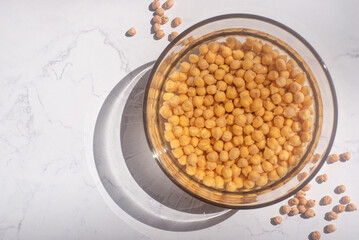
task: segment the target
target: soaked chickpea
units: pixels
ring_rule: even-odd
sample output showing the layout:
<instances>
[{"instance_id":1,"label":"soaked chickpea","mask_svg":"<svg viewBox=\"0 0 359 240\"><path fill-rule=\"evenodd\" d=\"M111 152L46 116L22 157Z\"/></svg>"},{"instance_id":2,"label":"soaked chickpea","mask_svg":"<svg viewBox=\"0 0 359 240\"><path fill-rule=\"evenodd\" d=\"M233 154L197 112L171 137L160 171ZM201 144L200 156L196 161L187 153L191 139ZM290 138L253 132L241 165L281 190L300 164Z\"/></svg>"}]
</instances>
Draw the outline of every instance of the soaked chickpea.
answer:
<instances>
[{"instance_id":1,"label":"soaked chickpea","mask_svg":"<svg viewBox=\"0 0 359 240\"><path fill-rule=\"evenodd\" d=\"M202 182L206 186L233 192L243 188L248 189L259 188L286 176L290 169L297 165L305 147L312 139L313 120L312 97L306 76L292 59L282 54L269 43L264 43L250 36L243 43L234 37L228 37L225 42L215 41L200 45L197 50L189 53L178 65L165 82L163 99L159 112L165 125L164 139L168 142L174 156L187 173ZM303 197L296 196L295 205L301 204L301 209L311 203ZM299 210L295 208L287 211L297 215ZM351 158L347 153L343 158Z\"/></svg>"}]
</instances>

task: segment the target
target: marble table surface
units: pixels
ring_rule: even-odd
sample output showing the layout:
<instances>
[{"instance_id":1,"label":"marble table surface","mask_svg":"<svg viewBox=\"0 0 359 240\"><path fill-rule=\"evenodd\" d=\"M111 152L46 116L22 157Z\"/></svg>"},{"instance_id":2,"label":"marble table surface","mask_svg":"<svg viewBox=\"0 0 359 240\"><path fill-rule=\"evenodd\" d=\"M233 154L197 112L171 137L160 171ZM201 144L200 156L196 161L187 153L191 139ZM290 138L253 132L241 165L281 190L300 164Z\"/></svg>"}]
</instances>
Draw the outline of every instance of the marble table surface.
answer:
<instances>
[{"instance_id":1,"label":"marble table surface","mask_svg":"<svg viewBox=\"0 0 359 240\"><path fill-rule=\"evenodd\" d=\"M222 214L226 217L211 221L212 213L190 212L171 212L173 218L183 217L182 221L191 220L193 215L206 224L176 228L176 224L166 226L140 220L127 209L120 208L107 194L94 166L93 139L96 120L102 105L113 88L129 73L156 59L168 43L167 38L156 41L150 31L150 21L152 14L148 8L150 1L96 0L80 1L67 0L55 1L36 0L30 1L18 1L2 0L0 4L0 210L0 239L225 239L308 239L308 234L315 229L321 231L327 223L322 215L332 207L316 207L317 217L306 220L299 217L284 217L283 223L278 226L271 225L269 219L279 214L278 209L284 202L262 209L231 211L217 208L212 214ZM353 157L351 161L333 166L324 165L321 172L329 175L329 181L320 185L313 181L313 190L308 194L316 200L330 192L336 202L340 198L332 192L336 185L345 184L353 202L359 205L358 171L359 167L359 132L358 128L359 114L359 82L358 78L359 60L359 2L355 0L335 1L286 1L282 0L264 1L211 0L203 1L178 0L173 8L167 12L170 18L180 16L184 22L176 29L180 32L201 20L226 13L249 13L272 18L294 29L313 45L327 65L332 76L338 97L339 113L339 125L332 152L350 151ZM342 213L334 223L337 227L337 232L323 235L322 239L359 239L359 211L351 213ZM131 38L125 37L125 31L134 26L137 30L137 35ZM126 191L131 192L135 183L130 181ZM157 212L165 216L168 212L160 207ZM164 28L167 35L172 30L168 23Z\"/></svg>"}]
</instances>

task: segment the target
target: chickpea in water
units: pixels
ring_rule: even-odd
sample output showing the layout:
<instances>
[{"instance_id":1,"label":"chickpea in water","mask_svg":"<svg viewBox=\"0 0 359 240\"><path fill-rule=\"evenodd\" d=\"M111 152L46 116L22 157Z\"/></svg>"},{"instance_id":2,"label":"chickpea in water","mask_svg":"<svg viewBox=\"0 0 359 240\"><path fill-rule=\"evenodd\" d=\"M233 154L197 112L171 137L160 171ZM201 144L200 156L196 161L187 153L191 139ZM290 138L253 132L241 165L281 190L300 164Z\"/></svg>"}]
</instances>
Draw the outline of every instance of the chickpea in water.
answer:
<instances>
[{"instance_id":1,"label":"chickpea in water","mask_svg":"<svg viewBox=\"0 0 359 240\"><path fill-rule=\"evenodd\" d=\"M165 82L163 94L159 112L166 126L164 137L169 144L173 155L186 172L208 187L232 192L244 189L259 188L285 177L291 168L296 166L308 143L312 137L313 115L311 91L307 85L307 77L297 66L291 58L279 55L279 51L269 44L254 38L247 38L244 43L234 37L230 37L224 41L214 41L200 45L197 49L189 52L173 71Z\"/></svg>"}]
</instances>

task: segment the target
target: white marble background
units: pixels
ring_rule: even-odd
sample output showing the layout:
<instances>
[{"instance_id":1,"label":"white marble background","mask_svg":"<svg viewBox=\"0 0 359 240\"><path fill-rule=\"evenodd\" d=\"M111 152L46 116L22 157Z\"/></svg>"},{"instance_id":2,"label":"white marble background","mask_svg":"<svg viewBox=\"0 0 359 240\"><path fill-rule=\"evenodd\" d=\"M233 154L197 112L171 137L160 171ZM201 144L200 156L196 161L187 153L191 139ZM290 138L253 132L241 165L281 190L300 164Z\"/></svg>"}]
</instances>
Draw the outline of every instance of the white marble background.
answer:
<instances>
[{"instance_id":1,"label":"white marble background","mask_svg":"<svg viewBox=\"0 0 359 240\"><path fill-rule=\"evenodd\" d=\"M167 38L156 42L150 34L150 20L153 12L148 11L149 0L124 1L120 0L94 1L67 0L51 1L42 0L24 1L1 0L0 5L0 226L0 239L214 239L307 239L310 232L317 229L321 231L326 222L321 217L305 220L298 217L286 219L280 226L271 226L269 218L278 214L280 204L257 210L239 211L226 221L206 229L182 233L159 230L143 224L125 214L115 214L101 196L98 183L90 172L87 159L93 150L85 145L94 133L87 131L96 119L96 114L111 89L130 71L150 61L155 60L168 43ZM313 45L325 61L334 80L339 102L339 124L333 152L352 151L353 159L346 163L337 163L336 167L325 165L321 172L329 175L329 181L324 185L312 184L314 189L310 195L317 199L333 189L338 184L345 184L352 199L359 206L358 170L359 120L359 81L358 77L359 59L359 2L355 0L341 1L308 0L298 1L273 0L269 1L208 0L204 1L178 0L168 14L171 18L178 16L184 20L178 31L183 30L201 20L221 14L242 12L266 16L281 22L297 31ZM344 213L334 222L338 229L334 234L326 235L322 239L359 239L358 217L359 211L352 213ZM125 31L133 26L137 28L137 35L132 38L125 37ZM321 216L329 207L316 207L317 214ZM170 27L166 26L166 33L170 33Z\"/></svg>"}]
</instances>

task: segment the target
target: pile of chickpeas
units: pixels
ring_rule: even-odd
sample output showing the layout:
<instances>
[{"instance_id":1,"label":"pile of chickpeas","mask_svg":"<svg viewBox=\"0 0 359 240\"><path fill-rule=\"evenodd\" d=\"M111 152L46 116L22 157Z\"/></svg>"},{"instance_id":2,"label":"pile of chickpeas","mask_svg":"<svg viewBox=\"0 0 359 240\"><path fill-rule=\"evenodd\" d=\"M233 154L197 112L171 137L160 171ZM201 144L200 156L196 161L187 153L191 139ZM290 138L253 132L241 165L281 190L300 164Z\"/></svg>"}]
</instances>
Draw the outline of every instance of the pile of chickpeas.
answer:
<instances>
[{"instance_id":1,"label":"pile of chickpeas","mask_svg":"<svg viewBox=\"0 0 359 240\"><path fill-rule=\"evenodd\" d=\"M164 123L164 138L169 143L173 155L184 168L187 174L199 180L206 186L231 192L241 189L259 188L284 177L290 169L297 165L308 143L312 139L313 117L313 98L307 82L307 76L297 65L293 59L289 59L287 55L281 55L278 49L274 49L272 45L252 37L247 37L243 43L234 37L228 37L224 42L213 41L207 44L203 44L185 56L184 60L178 66L169 76L165 83L162 101L159 111Z\"/></svg>"}]
</instances>

